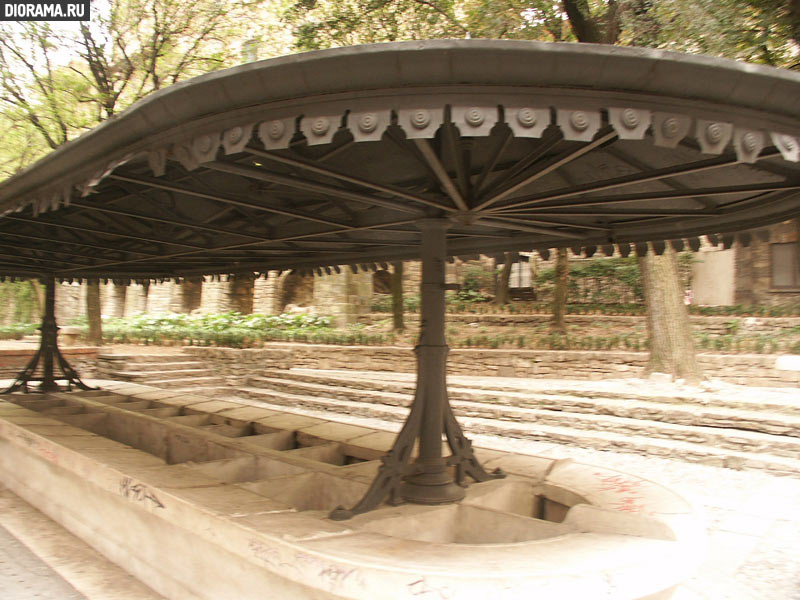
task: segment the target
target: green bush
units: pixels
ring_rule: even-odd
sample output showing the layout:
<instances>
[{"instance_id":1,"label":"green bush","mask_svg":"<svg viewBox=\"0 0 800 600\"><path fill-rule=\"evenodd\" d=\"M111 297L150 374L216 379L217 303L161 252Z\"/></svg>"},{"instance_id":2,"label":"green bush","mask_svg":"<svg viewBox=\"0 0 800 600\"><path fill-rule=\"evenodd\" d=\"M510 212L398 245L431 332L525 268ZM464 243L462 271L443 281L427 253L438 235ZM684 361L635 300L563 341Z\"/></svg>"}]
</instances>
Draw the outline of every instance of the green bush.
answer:
<instances>
[{"instance_id":1,"label":"green bush","mask_svg":"<svg viewBox=\"0 0 800 600\"><path fill-rule=\"evenodd\" d=\"M595 284L585 290L589 295L585 299L592 302L607 303L613 303L618 299L618 295L606 289L621 284L627 287L638 301L643 301L643 291L640 272L637 258L633 256L628 257L598 258L570 265L569 279L570 293L573 297L578 291L578 280L590 280ZM555 279L555 268L542 270L535 279L535 287L548 284L552 285Z\"/></svg>"},{"instance_id":2,"label":"green bush","mask_svg":"<svg viewBox=\"0 0 800 600\"><path fill-rule=\"evenodd\" d=\"M260 314L243 315L235 312L222 313L196 316L184 314L152 315L140 315L123 318L106 317L103 321L103 338L110 343L136 342L146 344L157 344L170 341L192 345L214 345L240 347L269 340L291 340L302 334L330 329L331 317L303 314L264 315Z\"/></svg>"},{"instance_id":3,"label":"green bush","mask_svg":"<svg viewBox=\"0 0 800 600\"><path fill-rule=\"evenodd\" d=\"M387 294L385 295L377 295L373 300L371 307L371 312L386 313L392 313L392 296ZM404 312L419 312L420 302L420 296L412 294L404 294L403 298Z\"/></svg>"},{"instance_id":4,"label":"green bush","mask_svg":"<svg viewBox=\"0 0 800 600\"><path fill-rule=\"evenodd\" d=\"M494 273L489 269L482 265L469 264L465 266L463 273L463 281L460 292L477 292L483 296L482 292L494 290Z\"/></svg>"},{"instance_id":5,"label":"green bush","mask_svg":"<svg viewBox=\"0 0 800 600\"><path fill-rule=\"evenodd\" d=\"M17 323L15 324L0 326L0 339L5 340L17 340L27 335L31 335L36 332L39 325L31 323Z\"/></svg>"}]
</instances>

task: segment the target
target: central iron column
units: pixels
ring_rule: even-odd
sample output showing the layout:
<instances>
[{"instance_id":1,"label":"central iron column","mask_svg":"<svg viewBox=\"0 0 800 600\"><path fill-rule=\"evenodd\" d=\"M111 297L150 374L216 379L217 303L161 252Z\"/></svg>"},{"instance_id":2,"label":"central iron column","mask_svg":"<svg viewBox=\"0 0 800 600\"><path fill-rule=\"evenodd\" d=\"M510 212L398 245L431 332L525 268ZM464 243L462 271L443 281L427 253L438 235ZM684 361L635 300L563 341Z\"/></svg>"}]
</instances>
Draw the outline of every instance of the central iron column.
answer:
<instances>
[{"instance_id":1,"label":"central iron column","mask_svg":"<svg viewBox=\"0 0 800 600\"><path fill-rule=\"evenodd\" d=\"M39 389L43 392L59 391L59 387L54 378L54 354L53 350L57 348L58 327L55 318L55 282L53 278L48 278L45 282L45 299L43 319L40 331L41 338L42 368L42 380Z\"/></svg>"},{"instance_id":2,"label":"central iron column","mask_svg":"<svg viewBox=\"0 0 800 600\"><path fill-rule=\"evenodd\" d=\"M463 487L456 485L448 470L446 462L442 454L442 441L445 407L448 402L446 386L446 362L449 349L445 336L445 286L446 232L450 223L442 219L428 219L417 224L422 233L421 251L422 259L422 274L420 316L420 335L417 347L417 387L422 390L424 400L419 435L419 455L413 465L417 473L406 478L400 489L400 496L405 500L417 503L432 504L448 503L462 499L465 494Z\"/></svg>"},{"instance_id":3,"label":"central iron column","mask_svg":"<svg viewBox=\"0 0 800 600\"><path fill-rule=\"evenodd\" d=\"M417 387L410 413L392 448L383 458L378 474L363 498L351 510L340 507L331 512L330 519L343 520L375 508L388 496L391 504L399 504L405 501L423 504L445 504L459 501L464 497L465 475L481 481L505 476L499 469L489 475L475 459L470 442L464 435L453 414L447 397L446 366L448 348L445 337L445 285L446 233L451 223L444 219L426 219L416 223L422 234L421 250L422 272L420 337L415 351L417 355ZM446 458L442 451L444 434L452 454ZM414 445L419 439L419 452L415 462L410 462Z\"/></svg>"}]
</instances>

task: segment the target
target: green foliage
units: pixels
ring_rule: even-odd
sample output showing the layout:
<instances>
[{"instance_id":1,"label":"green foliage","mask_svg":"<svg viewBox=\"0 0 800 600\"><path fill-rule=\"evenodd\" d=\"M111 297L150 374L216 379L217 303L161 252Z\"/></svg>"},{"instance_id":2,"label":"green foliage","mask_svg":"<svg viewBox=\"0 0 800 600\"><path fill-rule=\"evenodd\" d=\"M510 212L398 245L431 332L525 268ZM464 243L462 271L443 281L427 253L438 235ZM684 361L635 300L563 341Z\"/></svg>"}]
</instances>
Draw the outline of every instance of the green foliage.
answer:
<instances>
[{"instance_id":1,"label":"green foliage","mask_svg":"<svg viewBox=\"0 0 800 600\"><path fill-rule=\"evenodd\" d=\"M485 302L490 298L479 290L461 288L454 296L448 296L448 302L452 304L469 304L477 302Z\"/></svg>"},{"instance_id":2,"label":"green foliage","mask_svg":"<svg viewBox=\"0 0 800 600\"><path fill-rule=\"evenodd\" d=\"M297 49L307 50L370 42L408 40L428 38L465 38L524 39L548 41L572 41L579 37L584 41L659 48L714 55L787 68L798 68L797 46L800 42L800 10L795 2L779 0L629 0L612 2L603 0L432 0L292 0L284 18L292 25Z\"/></svg>"},{"instance_id":3,"label":"green foliage","mask_svg":"<svg viewBox=\"0 0 800 600\"><path fill-rule=\"evenodd\" d=\"M741 321L738 319L734 319L726 323L726 328L728 333L734 335L738 333L741 326Z\"/></svg>"},{"instance_id":4,"label":"green foliage","mask_svg":"<svg viewBox=\"0 0 800 600\"><path fill-rule=\"evenodd\" d=\"M406 40L453 37L462 38L469 32L456 14L464 4L455 0L432 0L423 2L415 0L296 0L285 13L285 20L293 26L296 49L309 50L357 44Z\"/></svg>"},{"instance_id":5,"label":"green foliage","mask_svg":"<svg viewBox=\"0 0 800 600\"><path fill-rule=\"evenodd\" d=\"M182 313L163 315L141 315L124 318L105 317L103 324L104 339L110 343L140 342L146 344L156 344L168 341L193 345L215 345L241 347L269 340L308 341L309 335L329 330L331 323L331 317L302 314L284 314L275 316L259 314L244 315L234 312L194 316Z\"/></svg>"},{"instance_id":6,"label":"green foliage","mask_svg":"<svg viewBox=\"0 0 800 600\"><path fill-rule=\"evenodd\" d=\"M395 335L369 332L363 324L354 325L343 331L331 328L331 318L311 315L242 315L237 312L197 316L182 314L158 315L143 315L127 318L106 318L103 325L104 335L108 342L154 344L172 343L209 346L244 347L258 346L267 341L277 341L345 345L378 345L395 344ZM521 335L519 325L509 329L509 333L491 335L484 326L468 337L458 337L459 329L451 325L448 329L449 342L455 347L502 349L584 350L591 351L645 351L648 346L646 336L637 332L621 333L612 331L603 335L581 335L579 330L567 334L538 334L535 327L526 328ZM800 325L772 335L742 335L736 319L726 323L725 333L695 332L695 346L702 351L729 353L800 353ZM32 323L0 327L0 339L15 339L34 333L37 326ZM581 314L600 314L600 309L610 309L606 304L590 309L585 305L573 305L573 311L579 309ZM73 320L74 325L86 327L86 319ZM541 312L547 311L543 304Z\"/></svg>"},{"instance_id":7,"label":"green foliage","mask_svg":"<svg viewBox=\"0 0 800 600\"><path fill-rule=\"evenodd\" d=\"M782 0L660 0L638 0L629 4L641 9L625 11L622 15L622 34L619 42L629 45L648 46L699 54L708 54L785 68L798 69L797 45L800 41L800 10L796 3Z\"/></svg>"},{"instance_id":8,"label":"green foliage","mask_svg":"<svg viewBox=\"0 0 800 600\"><path fill-rule=\"evenodd\" d=\"M36 304L35 293L31 282L27 281L19 281L17 282L6 282L0 283L0 318L13 323L30 323L39 320L40 316L36 309Z\"/></svg>"},{"instance_id":9,"label":"green foliage","mask_svg":"<svg viewBox=\"0 0 800 600\"><path fill-rule=\"evenodd\" d=\"M454 294L448 294L447 299L448 306L463 306L478 302L485 302L490 299L489 295L485 292L492 289L494 284L494 274L483 265L469 264L464 267L462 287Z\"/></svg>"},{"instance_id":10,"label":"green foliage","mask_svg":"<svg viewBox=\"0 0 800 600\"><path fill-rule=\"evenodd\" d=\"M391 295L385 294L380 295L375 295L371 305L371 311L381 313L392 313L392 300ZM420 304L420 295L404 294L403 298L404 310L406 312L418 312Z\"/></svg>"},{"instance_id":11,"label":"green foliage","mask_svg":"<svg viewBox=\"0 0 800 600\"><path fill-rule=\"evenodd\" d=\"M578 281L582 280L586 283L584 289L588 295L583 300L595 303L615 303L618 299L612 288L621 284L630 290L637 301L643 302L643 291L641 275L636 257L598 258L571 264L569 277L570 295L573 299L579 290ZM552 285L555 279L555 269L544 269L538 274L534 281L536 287Z\"/></svg>"},{"instance_id":12,"label":"green foliage","mask_svg":"<svg viewBox=\"0 0 800 600\"><path fill-rule=\"evenodd\" d=\"M468 264L464 267L463 276L463 282L461 287L461 291L484 291L492 289L494 285L494 273L489 269L482 265Z\"/></svg>"},{"instance_id":13,"label":"green foliage","mask_svg":"<svg viewBox=\"0 0 800 600\"><path fill-rule=\"evenodd\" d=\"M6 325L0 326L0 339L5 340L15 340L23 338L25 336L34 334L37 331L38 325L31 323L17 323L10 325Z\"/></svg>"},{"instance_id":14,"label":"green foliage","mask_svg":"<svg viewBox=\"0 0 800 600\"><path fill-rule=\"evenodd\" d=\"M91 26L83 23L78 28L54 28L47 22L0 23L0 89L4 103L0 126L0 175L11 175L51 149L56 148L156 90L193 76L236 64L241 61L241 46L232 40L246 39L253 17L259 21L259 34L250 36L246 44L250 60L285 53L290 47L287 28L276 17L284 10L287 0L268 2L260 0L110 0L107 5L93 5Z\"/></svg>"},{"instance_id":15,"label":"green foliage","mask_svg":"<svg viewBox=\"0 0 800 600\"><path fill-rule=\"evenodd\" d=\"M627 350L638 351L646 348L646 341L644 337L638 334L634 334L603 336L582 336L553 334L534 336L523 336L511 334L502 334L492 336L486 335L470 336L460 340L454 340L453 345L462 347L489 348L493 349L506 348L555 350Z\"/></svg>"}]
</instances>

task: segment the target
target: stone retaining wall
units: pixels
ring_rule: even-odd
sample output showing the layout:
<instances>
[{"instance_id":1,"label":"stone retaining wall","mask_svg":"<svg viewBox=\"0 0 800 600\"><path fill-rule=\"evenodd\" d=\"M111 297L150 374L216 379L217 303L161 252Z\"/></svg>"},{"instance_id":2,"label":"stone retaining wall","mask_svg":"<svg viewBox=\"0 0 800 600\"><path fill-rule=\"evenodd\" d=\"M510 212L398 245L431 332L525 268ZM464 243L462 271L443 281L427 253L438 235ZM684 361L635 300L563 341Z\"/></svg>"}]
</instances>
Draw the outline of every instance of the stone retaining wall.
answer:
<instances>
[{"instance_id":1,"label":"stone retaining wall","mask_svg":"<svg viewBox=\"0 0 800 600\"><path fill-rule=\"evenodd\" d=\"M641 376L649 354L643 352L453 349L448 356L448 372L453 375L562 378L598 380ZM348 346L275 343L263 349L247 349L187 347L186 352L199 359L209 361L222 376L241 376L258 373L266 368L284 368L288 365L293 367L323 369L344 369L411 372L415 370L416 358L411 348L376 346ZM746 385L784 387L800 387L800 372L775 369L776 355L732 355L698 354L700 363L707 376L730 383Z\"/></svg>"},{"instance_id":2,"label":"stone retaining wall","mask_svg":"<svg viewBox=\"0 0 800 600\"><path fill-rule=\"evenodd\" d=\"M725 334L730 332L732 326L739 334L754 335L774 335L800 327L800 317L766 317L708 316L691 316L690 321L693 328L704 333ZM550 314L447 314L447 323L477 323L481 325L506 326L531 326L549 324L552 318ZM567 324L580 326L602 326L622 330L630 328L646 326L646 316L608 315L593 315L566 315ZM358 317L359 322L370 324L391 319L391 313L374 313ZM419 324L419 313L412 313L404 315L407 323Z\"/></svg>"},{"instance_id":3,"label":"stone retaining wall","mask_svg":"<svg viewBox=\"0 0 800 600\"><path fill-rule=\"evenodd\" d=\"M92 377L96 375L97 366L98 348L94 347L61 347L61 353L82 378ZM0 379L14 379L35 354L36 347L20 349L0 349ZM61 374L57 366L56 366L56 373Z\"/></svg>"}]
</instances>

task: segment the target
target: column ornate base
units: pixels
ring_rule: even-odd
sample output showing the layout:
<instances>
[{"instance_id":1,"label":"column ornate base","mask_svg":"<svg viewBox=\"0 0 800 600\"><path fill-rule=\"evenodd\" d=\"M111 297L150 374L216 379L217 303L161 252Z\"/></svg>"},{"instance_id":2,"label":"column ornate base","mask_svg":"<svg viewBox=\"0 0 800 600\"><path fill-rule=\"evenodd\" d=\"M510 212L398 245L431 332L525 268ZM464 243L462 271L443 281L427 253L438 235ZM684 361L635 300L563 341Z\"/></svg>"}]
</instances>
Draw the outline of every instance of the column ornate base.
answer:
<instances>
[{"instance_id":1,"label":"column ornate base","mask_svg":"<svg viewBox=\"0 0 800 600\"><path fill-rule=\"evenodd\" d=\"M89 390L100 389L89 386L82 381L75 370L61 353L56 342L54 344L47 341L48 336L43 333L40 347L25 367L17 376L12 384L0 392L0 394L9 394L21 390L25 393L36 392L40 393L57 392L64 388L56 381L63 381L67 391L71 391L73 386L83 390ZM54 375L36 376L35 373L37 368L46 353L50 353L55 358L62 373L61 378ZM38 386L32 389L28 386L34 382L40 382Z\"/></svg>"},{"instance_id":2,"label":"column ornate base","mask_svg":"<svg viewBox=\"0 0 800 600\"><path fill-rule=\"evenodd\" d=\"M422 407L421 391L419 386L409 416L389 452L381 458L382 463L376 477L363 497L356 505L349 509L339 506L330 513L329 518L339 521L370 511L387 499L389 504L398 505L408 502L423 504L446 504L456 502L464 498L467 476L478 482L506 477L499 468L490 473L483 468L474 455L471 441L465 436L452 411L450 404L446 402L443 430L452 453L446 460L445 466L455 467L455 478L451 476L449 469L443 470L439 464L427 465L421 461L410 462L414 445L421 433Z\"/></svg>"},{"instance_id":3,"label":"column ornate base","mask_svg":"<svg viewBox=\"0 0 800 600\"><path fill-rule=\"evenodd\" d=\"M25 394L34 391L43 393L60 391L62 387L56 381L64 381L66 385L66 391L70 391L73 385L83 390L89 390L96 389L85 384L59 350L57 338L59 328L56 324L55 315L55 281L53 277L47 277L42 279L46 287L45 308L40 333L40 347L25 367L17 376L13 383L0 394L9 394L21 389ZM62 374L62 377L55 376L54 371L54 358ZM42 376L34 375L41 361L42 365ZM29 389L30 382L40 382L39 386L33 390Z\"/></svg>"}]
</instances>

